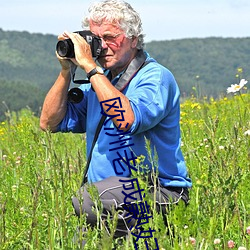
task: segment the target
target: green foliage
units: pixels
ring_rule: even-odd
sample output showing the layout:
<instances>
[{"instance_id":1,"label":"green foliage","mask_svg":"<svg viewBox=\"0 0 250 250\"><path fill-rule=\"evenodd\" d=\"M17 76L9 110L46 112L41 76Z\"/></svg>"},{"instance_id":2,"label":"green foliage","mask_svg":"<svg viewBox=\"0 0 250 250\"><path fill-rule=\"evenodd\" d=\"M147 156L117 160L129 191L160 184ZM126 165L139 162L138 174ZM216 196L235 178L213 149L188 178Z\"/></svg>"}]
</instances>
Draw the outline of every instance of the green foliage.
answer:
<instances>
[{"instance_id":1,"label":"green foliage","mask_svg":"<svg viewBox=\"0 0 250 250\"><path fill-rule=\"evenodd\" d=\"M43 102L46 93L56 79L59 69L60 68L55 55L55 45L57 41L56 37L52 35L32 34L26 32L4 31L0 28L0 108L0 121L2 121L7 110L18 111L25 107L29 107L37 114L38 114Z\"/></svg>"},{"instance_id":2,"label":"green foliage","mask_svg":"<svg viewBox=\"0 0 250 250\"><path fill-rule=\"evenodd\" d=\"M33 111L37 115L39 115L42 104L44 99L45 93L45 91L40 90L39 87L28 82L26 82L26 83L22 81L18 82L8 82L4 80L0 80L0 121L3 121L5 119L6 115L9 111L10 110L15 111L19 111L21 106L22 107L27 107ZM38 96L37 93L41 93Z\"/></svg>"},{"instance_id":3,"label":"green foliage","mask_svg":"<svg viewBox=\"0 0 250 250\"><path fill-rule=\"evenodd\" d=\"M56 36L51 35L31 34L27 32L6 31L0 30L0 78L9 81L28 82L45 90L47 90L54 81L60 68L55 55L55 47L57 40Z\"/></svg>"},{"instance_id":4,"label":"green foliage","mask_svg":"<svg viewBox=\"0 0 250 250\"><path fill-rule=\"evenodd\" d=\"M181 120L183 144L182 148L193 183L193 187L190 192L190 204L186 207L182 204L172 207L166 217L169 225L164 225L163 216L153 211L153 218L148 225L155 230L153 235L158 239L159 249L164 250L201 249L214 250L227 249L227 241L234 240L236 250L240 245L250 249L250 235L246 234L246 229L250 224L250 181L250 129L249 94L243 94L217 100L211 99L198 100L194 98L186 100L181 106ZM71 197L76 194L80 184L85 163L85 141L82 135L76 134L55 134L45 133L39 130L38 119L30 110L25 109L20 112L8 114L7 119L0 124L0 249L80 249L73 235L83 237L75 229L86 225L84 214L80 220L75 217L71 201ZM100 224L101 230L91 229L85 234L88 240L86 249L109 249L119 242L111 238ZM132 234L127 241L119 239L122 243L115 249L133 250ZM116 218L107 221L113 233L117 222ZM136 172L142 186L147 191L146 183L142 181L140 173ZM95 212L100 213L100 204L96 198ZM144 156L140 156L137 160L137 164L143 165ZM146 249L143 240L139 240L139 249ZM153 237L149 242L151 249L155 249L155 243ZM154 207L153 199L147 196L150 207ZM214 243L214 239L219 239L218 244ZM95 190L91 191L95 197Z\"/></svg>"},{"instance_id":5,"label":"green foliage","mask_svg":"<svg viewBox=\"0 0 250 250\"><path fill-rule=\"evenodd\" d=\"M193 93L192 88L198 84L200 85L201 96L210 96L217 97L221 95L225 95L225 88L233 83L237 83L235 76L239 67L248 70L250 63L250 38L212 38L196 39L185 39L166 41L156 41L146 44L146 50L162 64L171 70L175 76L181 90L183 96L189 96ZM250 78L249 72L245 72L243 77ZM235 71L235 75L231 73Z\"/></svg>"},{"instance_id":6,"label":"green foliage","mask_svg":"<svg viewBox=\"0 0 250 250\"><path fill-rule=\"evenodd\" d=\"M225 88L231 84L239 82L235 76L238 68L243 68L242 78L250 79L249 71L250 59L250 38L211 38L195 39L185 39L165 41L154 41L146 44L146 49L149 53L154 58L172 71L177 81L184 99L189 97L194 94L200 97L205 96L217 98L225 95ZM17 111L29 105L35 113L41 107L45 94L52 85L57 77L60 67L55 55L55 49L57 37L53 35L31 34L27 32L6 31L0 30L0 85L2 90L0 99L13 108L12 111ZM33 94L29 96L30 101L24 99L29 91L22 85L25 85L33 91ZM6 90L7 95L2 95L3 90L7 84L11 85ZM15 98L16 105L12 106L11 101ZM20 86L18 91L15 83ZM0 112L3 114L3 106ZM15 95L16 91L20 95Z\"/></svg>"},{"instance_id":7,"label":"green foliage","mask_svg":"<svg viewBox=\"0 0 250 250\"><path fill-rule=\"evenodd\" d=\"M72 241L75 230L76 220L71 207L71 196L78 189L83 169L84 162L84 153L85 141L83 141L81 135L63 136L53 135L41 132L38 127L38 119L28 110L24 110L17 115L13 112L6 122L2 122L0 130L0 167L1 171L0 182L0 249L71 249L64 246L65 242L60 240L69 237L68 245Z\"/></svg>"}]
</instances>

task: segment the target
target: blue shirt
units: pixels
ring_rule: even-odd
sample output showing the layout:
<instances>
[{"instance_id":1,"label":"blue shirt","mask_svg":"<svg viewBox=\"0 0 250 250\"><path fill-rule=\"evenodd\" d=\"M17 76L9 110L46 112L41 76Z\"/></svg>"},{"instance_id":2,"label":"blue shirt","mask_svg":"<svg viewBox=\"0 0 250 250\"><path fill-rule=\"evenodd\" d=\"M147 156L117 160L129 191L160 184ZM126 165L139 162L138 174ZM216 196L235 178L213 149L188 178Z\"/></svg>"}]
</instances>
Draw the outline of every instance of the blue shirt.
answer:
<instances>
[{"instance_id":1,"label":"blue shirt","mask_svg":"<svg viewBox=\"0 0 250 250\"><path fill-rule=\"evenodd\" d=\"M147 65L137 72L127 87L122 92L129 100L134 113L135 120L131 128L131 133L121 138L127 138L126 144L131 146L117 150L109 150L115 147L111 142L117 141L120 136L111 119L102 127L97 141L93 150L92 157L89 167L88 174L88 182L94 182L99 181L111 176L116 176L118 171L119 176L129 176L130 172L124 161L120 160L121 167L115 159L119 159L117 151L124 158L126 149L128 158L131 158L131 150L135 156L145 156L144 165L151 169L154 158L157 163L153 168L158 168L158 173L160 181L163 186L184 187L191 187L191 181L187 175L187 170L181 150L180 126L179 122L180 116L179 89L175 80L171 72L147 55L147 61L151 61ZM84 96L83 100L77 104L68 102L68 106L66 115L58 127L58 131L81 133L86 132L87 138L87 156L89 154L97 126L101 117L101 106L94 91L91 88L91 84L84 84L79 87L83 90ZM151 150L146 149L145 137L150 143ZM120 76L112 80L112 84L116 83ZM116 136L107 135L115 132ZM148 156L148 151L151 152L151 157ZM157 155L153 155L155 151Z\"/></svg>"}]
</instances>

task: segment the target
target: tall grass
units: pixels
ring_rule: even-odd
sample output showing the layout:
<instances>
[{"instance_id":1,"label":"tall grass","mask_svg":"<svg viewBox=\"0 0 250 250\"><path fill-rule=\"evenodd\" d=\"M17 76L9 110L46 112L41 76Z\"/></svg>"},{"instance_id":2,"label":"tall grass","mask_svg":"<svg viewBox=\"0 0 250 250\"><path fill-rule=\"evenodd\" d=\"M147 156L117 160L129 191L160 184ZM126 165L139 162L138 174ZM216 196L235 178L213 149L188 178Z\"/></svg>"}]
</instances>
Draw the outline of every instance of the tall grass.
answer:
<instances>
[{"instance_id":1,"label":"tall grass","mask_svg":"<svg viewBox=\"0 0 250 250\"><path fill-rule=\"evenodd\" d=\"M250 114L249 110L250 94L216 100L206 100L198 101L194 98L185 101L181 106L182 148L193 183L193 187L190 192L190 203L186 208L181 204L172 208L166 216L170 225L165 225L162 216L154 212L154 216L149 225L154 231L154 238L158 239L159 249L228 249L228 241L233 240L237 250L241 245L250 250L250 235L245 231L250 224L250 137ZM37 119L28 108L17 114L13 113L6 113L6 120L0 124L0 249L81 249L74 236L79 236L76 228L86 224L84 215L80 221L75 217L71 202L71 198L79 188L85 163L85 144L84 135L78 134L53 134L40 132ZM85 249L112 249L116 242L108 235L104 229L99 230L89 228L87 235L88 241ZM134 249L131 236L116 249ZM116 225L116 219L108 220L112 233ZM145 245L141 239L138 249L146 249ZM150 249L156 249L153 237Z\"/></svg>"}]
</instances>

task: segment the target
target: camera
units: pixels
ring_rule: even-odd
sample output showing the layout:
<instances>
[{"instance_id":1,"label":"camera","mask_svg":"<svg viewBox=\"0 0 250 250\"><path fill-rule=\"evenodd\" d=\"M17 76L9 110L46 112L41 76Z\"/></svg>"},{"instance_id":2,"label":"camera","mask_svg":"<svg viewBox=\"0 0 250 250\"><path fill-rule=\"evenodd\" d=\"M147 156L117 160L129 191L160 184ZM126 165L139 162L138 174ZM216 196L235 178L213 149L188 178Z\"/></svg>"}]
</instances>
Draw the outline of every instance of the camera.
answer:
<instances>
[{"instance_id":1,"label":"camera","mask_svg":"<svg viewBox=\"0 0 250 250\"><path fill-rule=\"evenodd\" d=\"M87 42L90 45L93 58L94 57L98 57L100 54L102 50L102 44L101 39L94 35L91 31L87 30L83 30L85 31L79 31L73 32L80 34ZM75 57L74 46L73 41L72 43L71 39L67 39L58 41L56 46L56 50L59 56L64 57L70 58L74 58Z\"/></svg>"}]
</instances>

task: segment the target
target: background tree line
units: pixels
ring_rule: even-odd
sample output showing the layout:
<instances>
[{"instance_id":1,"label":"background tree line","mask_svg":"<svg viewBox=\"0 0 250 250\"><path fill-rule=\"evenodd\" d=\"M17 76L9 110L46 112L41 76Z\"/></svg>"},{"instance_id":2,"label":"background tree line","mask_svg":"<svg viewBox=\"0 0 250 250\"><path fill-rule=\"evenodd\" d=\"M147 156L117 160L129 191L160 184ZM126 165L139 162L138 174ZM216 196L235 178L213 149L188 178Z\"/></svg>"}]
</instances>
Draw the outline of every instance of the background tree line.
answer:
<instances>
[{"instance_id":1,"label":"background tree line","mask_svg":"<svg viewBox=\"0 0 250 250\"><path fill-rule=\"evenodd\" d=\"M226 88L240 79L236 77L238 67L243 69L242 78L250 79L250 38L224 38L212 37L201 39L196 38L160 41L154 41L147 43L145 47L149 54L162 64L171 70L175 76L180 88L183 99L194 94L199 97L206 96L212 96L216 98L226 93ZM57 77L60 67L55 56L55 46L57 42L57 37L53 35L47 35L24 32L10 31L4 31L0 28L0 120L4 119L6 110L17 111L25 107L29 107L38 115L46 93L52 85Z\"/></svg>"}]
</instances>

